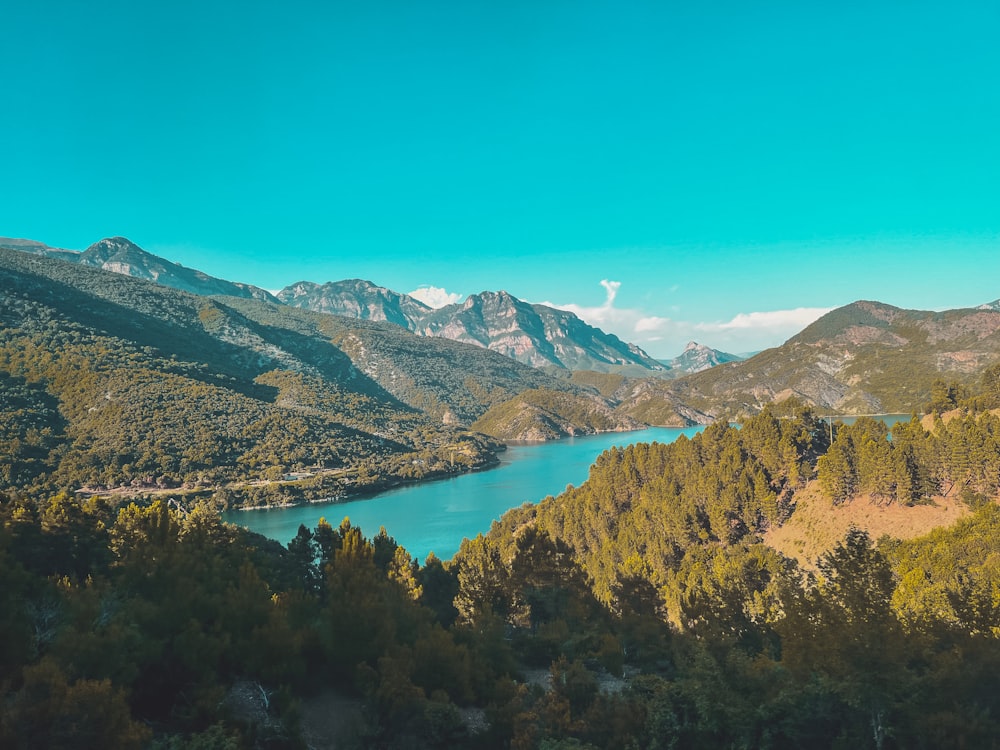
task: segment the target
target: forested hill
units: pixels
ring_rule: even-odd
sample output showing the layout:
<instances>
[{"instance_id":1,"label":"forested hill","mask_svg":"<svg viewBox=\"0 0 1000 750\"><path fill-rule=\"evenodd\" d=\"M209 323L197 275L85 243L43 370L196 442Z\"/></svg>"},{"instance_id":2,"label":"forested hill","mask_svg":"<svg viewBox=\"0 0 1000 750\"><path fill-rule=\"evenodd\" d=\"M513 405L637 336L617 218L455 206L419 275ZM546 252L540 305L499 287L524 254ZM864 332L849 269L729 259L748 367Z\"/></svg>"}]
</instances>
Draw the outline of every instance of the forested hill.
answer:
<instances>
[{"instance_id":1,"label":"forested hill","mask_svg":"<svg viewBox=\"0 0 1000 750\"><path fill-rule=\"evenodd\" d=\"M329 746L483 749L528 748L837 748L934 750L994 747L1000 732L1000 512L996 506L1000 421L987 411L993 395L983 392L950 419L899 424L890 442L877 422L835 427L832 441L845 460L832 463L828 430L805 410L790 420L765 412L738 429L716 424L691 440L612 451L601 457L584 486L506 516L487 536L465 541L454 561L417 563L384 529L366 536L348 522L303 527L286 547L227 524L203 505L181 510L160 502L116 508L105 499L56 494L34 501L13 495L0 504L0 746L26 750L39 747L291 748ZM818 475L846 478L871 496L826 497L828 504L934 502L926 493L964 484L975 509L954 525L908 541L872 538L855 528L817 557L814 575L760 542L759 531L795 517L795 492Z\"/></svg>"},{"instance_id":2,"label":"forested hill","mask_svg":"<svg viewBox=\"0 0 1000 750\"><path fill-rule=\"evenodd\" d=\"M781 346L760 353L745 361L723 365L683 378L670 386L678 401L713 416L753 414L766 404L795 396L831 413L841 414L904 413L919 411L931 396L932 385L938 378L962 383L974 381L983 368L1000 359L1000 310L964 309L936 312L904 310L877 302L859 301L828 313Z\"/></svg>"},{"instance_id":3,"label":"forested hill","mask_svg":"<svg viewBox=\"0 0 1000 750\"><path fill-rule=\"evenodd\" d=\"M392 326L387 332L361 324L356 330L336 318L247 299L199 297L125 276L0 249L0 375L4 380L0 430L2 488L41 486L108 488L224 487L236 501L264 502L330 495L393 479L427 476L491 463L497 446L488 439L442 422L442 413L457 414L456 423L479 416L493 401L548 380L542 373L517 366L496 354L448 342L419 340L422 356L407 360L407 346L419 339ZM363 349L363 364L383 377L394 393L366 374L344 350ZM293 469L314 475L300 482L273 482Z\"/></svg>"},{"instance_id":4,"label":"forested hill","mask_svg":"<svg viewBox=\"0 0 1000 750\"><path fill-rule=\"evenodd\" d=\"M530 526L568 543L592 583L595 596L613 606L619 606L623 581L635 579L660 592L672 621L682 625L684 596L698 568L724 549L759 544L761 536L793 519L801 496L821 497L827 508L852 502L861 508L927 506L946 496L973 508L994 502L1000 492L1000 418L993 409L1000 408L999 365L985 373L973 396L964 401L966 411L957 410L928 419L929 430L919 419L898 423L890 430L880 421L863 417L850 426L820 422L809 409L801 407L795 418L777 418L768 407L736 429L717 422L691 439L683 438L669 445L641 444L607 451L597 459L584 485L509 512L490 535L502 546L511 542L520 528ZM938 525L950 523L955 517L939 513ZM864 528L864 511L857 511L858 525ZM891 535L908 536L902 526Z\"/></svg>"}]
</instances>

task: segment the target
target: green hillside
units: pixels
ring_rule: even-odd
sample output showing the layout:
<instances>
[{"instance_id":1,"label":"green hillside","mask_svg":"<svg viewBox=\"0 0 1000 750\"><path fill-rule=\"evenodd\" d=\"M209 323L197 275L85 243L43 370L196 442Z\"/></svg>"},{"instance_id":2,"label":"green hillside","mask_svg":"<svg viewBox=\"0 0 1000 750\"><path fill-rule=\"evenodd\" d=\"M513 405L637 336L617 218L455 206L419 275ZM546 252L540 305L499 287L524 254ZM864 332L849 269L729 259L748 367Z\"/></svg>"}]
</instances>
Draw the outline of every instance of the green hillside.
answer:
<instances>
[{"instance_id":1,"label":"green hillside","mask_svg":"<svg viewBox=\"0 0 1000 750\"><path fill-rule=\"evenodd\" d=\"M487 536L465 541L454 561L417 563L384 529L368 537L349 523L302 528L286 547L224 523L207 507L173 508L162 502L116 508L105 500L61 494L0 502L0 746L21 749L43 747L294 749L306 746L477 748L800 748L991 748L1000 730L1000 609L1000 513L995 502L998 422L992 415L968 413L926 434L917 420L895 428L891 443L879 423L865 422L834 432L834 447L858 467L859 488L879 476L877 464L897 467L890 480L925 476L927 493L969 479L977 508L956 524L904 542L851 529L806 570L760 542L760 532L796 516L796 495L811 476L831 470L823 426L806 412L781 420L766 411L738 429L718 425L669 446L641 445L603 454L583 486L509 514ZM13 388L25 413L44 415L45 401L19 385ZM967 457L973 443L993 467L986 477ZM906 502L887 495L874 502Z\"/></svg>"},{"instance_id":2,"label":"green hillside","mask_svg":"<svg viewBox=\"0 0 1000 750\"><path fill-rule=\"evenodd\" d=\"M956 310L937 312L905 310L874 302L856 302L827 314L781 346L763 352L746 361L727 364L677 380L672 390L679 402L714 416L740 417L757 412L766 404L794 396L826 411L841 414L900 413L919 412L931 396L932 384L940 378L961 383L972 383L984 368L1000 360L1000 312L989 310Z\"/></svg>"},{"instance_id":3,"label":"green hillside","mask_svg":"<svg viewBox=\"0 0 1000 750\"><path fill-rule=\"evenodd\" d=\"M102 489L222 488L231 502L274 502L335 495L386 482L451 471L450 453L460 446L457 470L490 464L496 446L485 438L445 424L402 402L362 372L320 329L323 317L256 301L199 297L135 279L11 251L0 251L0 371L5 379L0 440L9 447L4 487L34 485ZM288 471L310 469L313 477L294 483L275 482Z\"/></svg>"},{"instance_id":4,"label":"green hillside","mask_svg":"<svg viewBox=\"0 0 1000 750\"><path fill-rule=\"evenodd\" d=\"M584 395L541 389L532 389L523 392L511 399L493 407L471 425L473 429L506 441L540 441L582 434L641 429L644 424L619 414L603 399L595 395Z\"/></svg>"}]
</instances>

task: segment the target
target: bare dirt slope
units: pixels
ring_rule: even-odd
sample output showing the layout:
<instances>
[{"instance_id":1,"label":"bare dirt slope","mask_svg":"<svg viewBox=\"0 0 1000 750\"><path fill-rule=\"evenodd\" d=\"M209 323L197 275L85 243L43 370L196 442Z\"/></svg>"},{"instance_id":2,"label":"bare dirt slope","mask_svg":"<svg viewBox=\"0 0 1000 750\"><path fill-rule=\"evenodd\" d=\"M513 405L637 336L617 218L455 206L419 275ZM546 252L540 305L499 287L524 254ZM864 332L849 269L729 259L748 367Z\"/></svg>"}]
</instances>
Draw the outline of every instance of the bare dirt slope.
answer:
<instances>
[{"instance_id":1,"label":"bare dirt slope","mask_svg":"<svg viewBox=\"0 0 1000 750\"><path fill-rule=\"evenodd\" d=\"M804 568L815 569L815 561L822 553L833 548L841 540L852 526L864 530L875 540L884 535L905 539L921 536L938 527L951 525L971 512L966 505L954 497L936 497L931 504L908 507L896 504L882 505L873 504L867 496L859 497L848 503L836 506L823 494L814 480L795 496L796 508L791 518L782 527L772 529L764 535L764 542L791 558L796 559Z\"/></svg>"}]
</instances>

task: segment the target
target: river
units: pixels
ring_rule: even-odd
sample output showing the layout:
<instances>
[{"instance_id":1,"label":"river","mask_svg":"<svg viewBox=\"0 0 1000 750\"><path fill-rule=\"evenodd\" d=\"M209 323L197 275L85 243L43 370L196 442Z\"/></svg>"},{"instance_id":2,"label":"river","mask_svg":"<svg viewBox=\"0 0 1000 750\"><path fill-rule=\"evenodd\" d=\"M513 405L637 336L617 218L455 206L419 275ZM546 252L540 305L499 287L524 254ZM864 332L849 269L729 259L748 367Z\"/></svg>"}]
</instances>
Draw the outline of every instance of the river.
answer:
<instances>
[{"instance_id":1,"label":"river","mask_svg":"<svg viewBox=\"0 0 1000 750\"><path fill-rule=\"evenodd\" d=\"M316 503L292 507L226 512L224 519L286 544L295 536L301 523L314 529L321 517L336 527L346 516L370 538L383 526L394 539L422 562L431 550L442 560L452 558L464 538L487 532L491 524L510 508L562 493L568 484L578 485L585 481L594 460L607 448L641 442L671 443L681 435L692 436L704 428L698 426L686 428L650 428L640 431L571 438L536 444L510 446L500 457L500 467L446 479L405 485L368 498L339 503ZM895 422L909 420L909 414L875 415L891 427ZM856 417L834 417L835 421L854 423Z\"/></svg>"},{"instance_id":2,"label":"river","mask_svg":"<svg viewBox=\"0 0 1000 750\"><path fill-rule=\"evenodd\" d=\"M487 532L491 524L510 508L561 493L568 484L578 485L584 482L594 461L607 448L639 442L671 443L681 435L692 436L704 428L655 428L625 433L612 433L525 445L510 446L500 457L500 467L435 481L405 485L369 498L340 503L316 503L294 507L228 512L223 518L285 544L295 536L301 523L313 529L322 517L336 527L346 516L370 538L382 527L400 544L421 561L432 551L441 559L449 559L456 553L463 538Z\"/></svg>"}]
</instances>

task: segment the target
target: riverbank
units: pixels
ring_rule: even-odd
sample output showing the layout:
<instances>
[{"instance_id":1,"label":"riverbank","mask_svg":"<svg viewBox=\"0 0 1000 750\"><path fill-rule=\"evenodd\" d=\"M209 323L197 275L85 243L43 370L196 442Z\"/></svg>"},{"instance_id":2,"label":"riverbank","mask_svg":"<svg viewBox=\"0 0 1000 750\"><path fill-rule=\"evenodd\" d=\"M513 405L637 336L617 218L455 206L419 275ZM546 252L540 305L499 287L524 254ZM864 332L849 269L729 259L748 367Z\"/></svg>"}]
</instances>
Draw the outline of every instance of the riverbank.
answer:
<instances>
[{"instance_id":1,"label":"riverbank","mask_svg":"<svg viewBox=\"0 0 1000 750\"><path fill-rule=\"evenodd\" d=\"M374 535L382 526L411 554L422 560L432 551L443 560L453 556L464 538L487 532L493 522L509 509L527 502L536 502L565 490L568 484L579 485L587 479L591 465L604 450L639 442L669 443L684 435L690 437L704 428L699 426L687 428L656 428L624 433L610 433L525 445L510 445L500 457L500 465L487 471L481 470L435 480L410 483L364 498L358 496L339 502L301 504L284 508L272 506L249 512L238 512L235 508L223 514L223 518L285 544L295 536L301 524L313 529L321 517L326 517L335 526L346 516L368 536Z\"/></svg>"}]
</instances>

